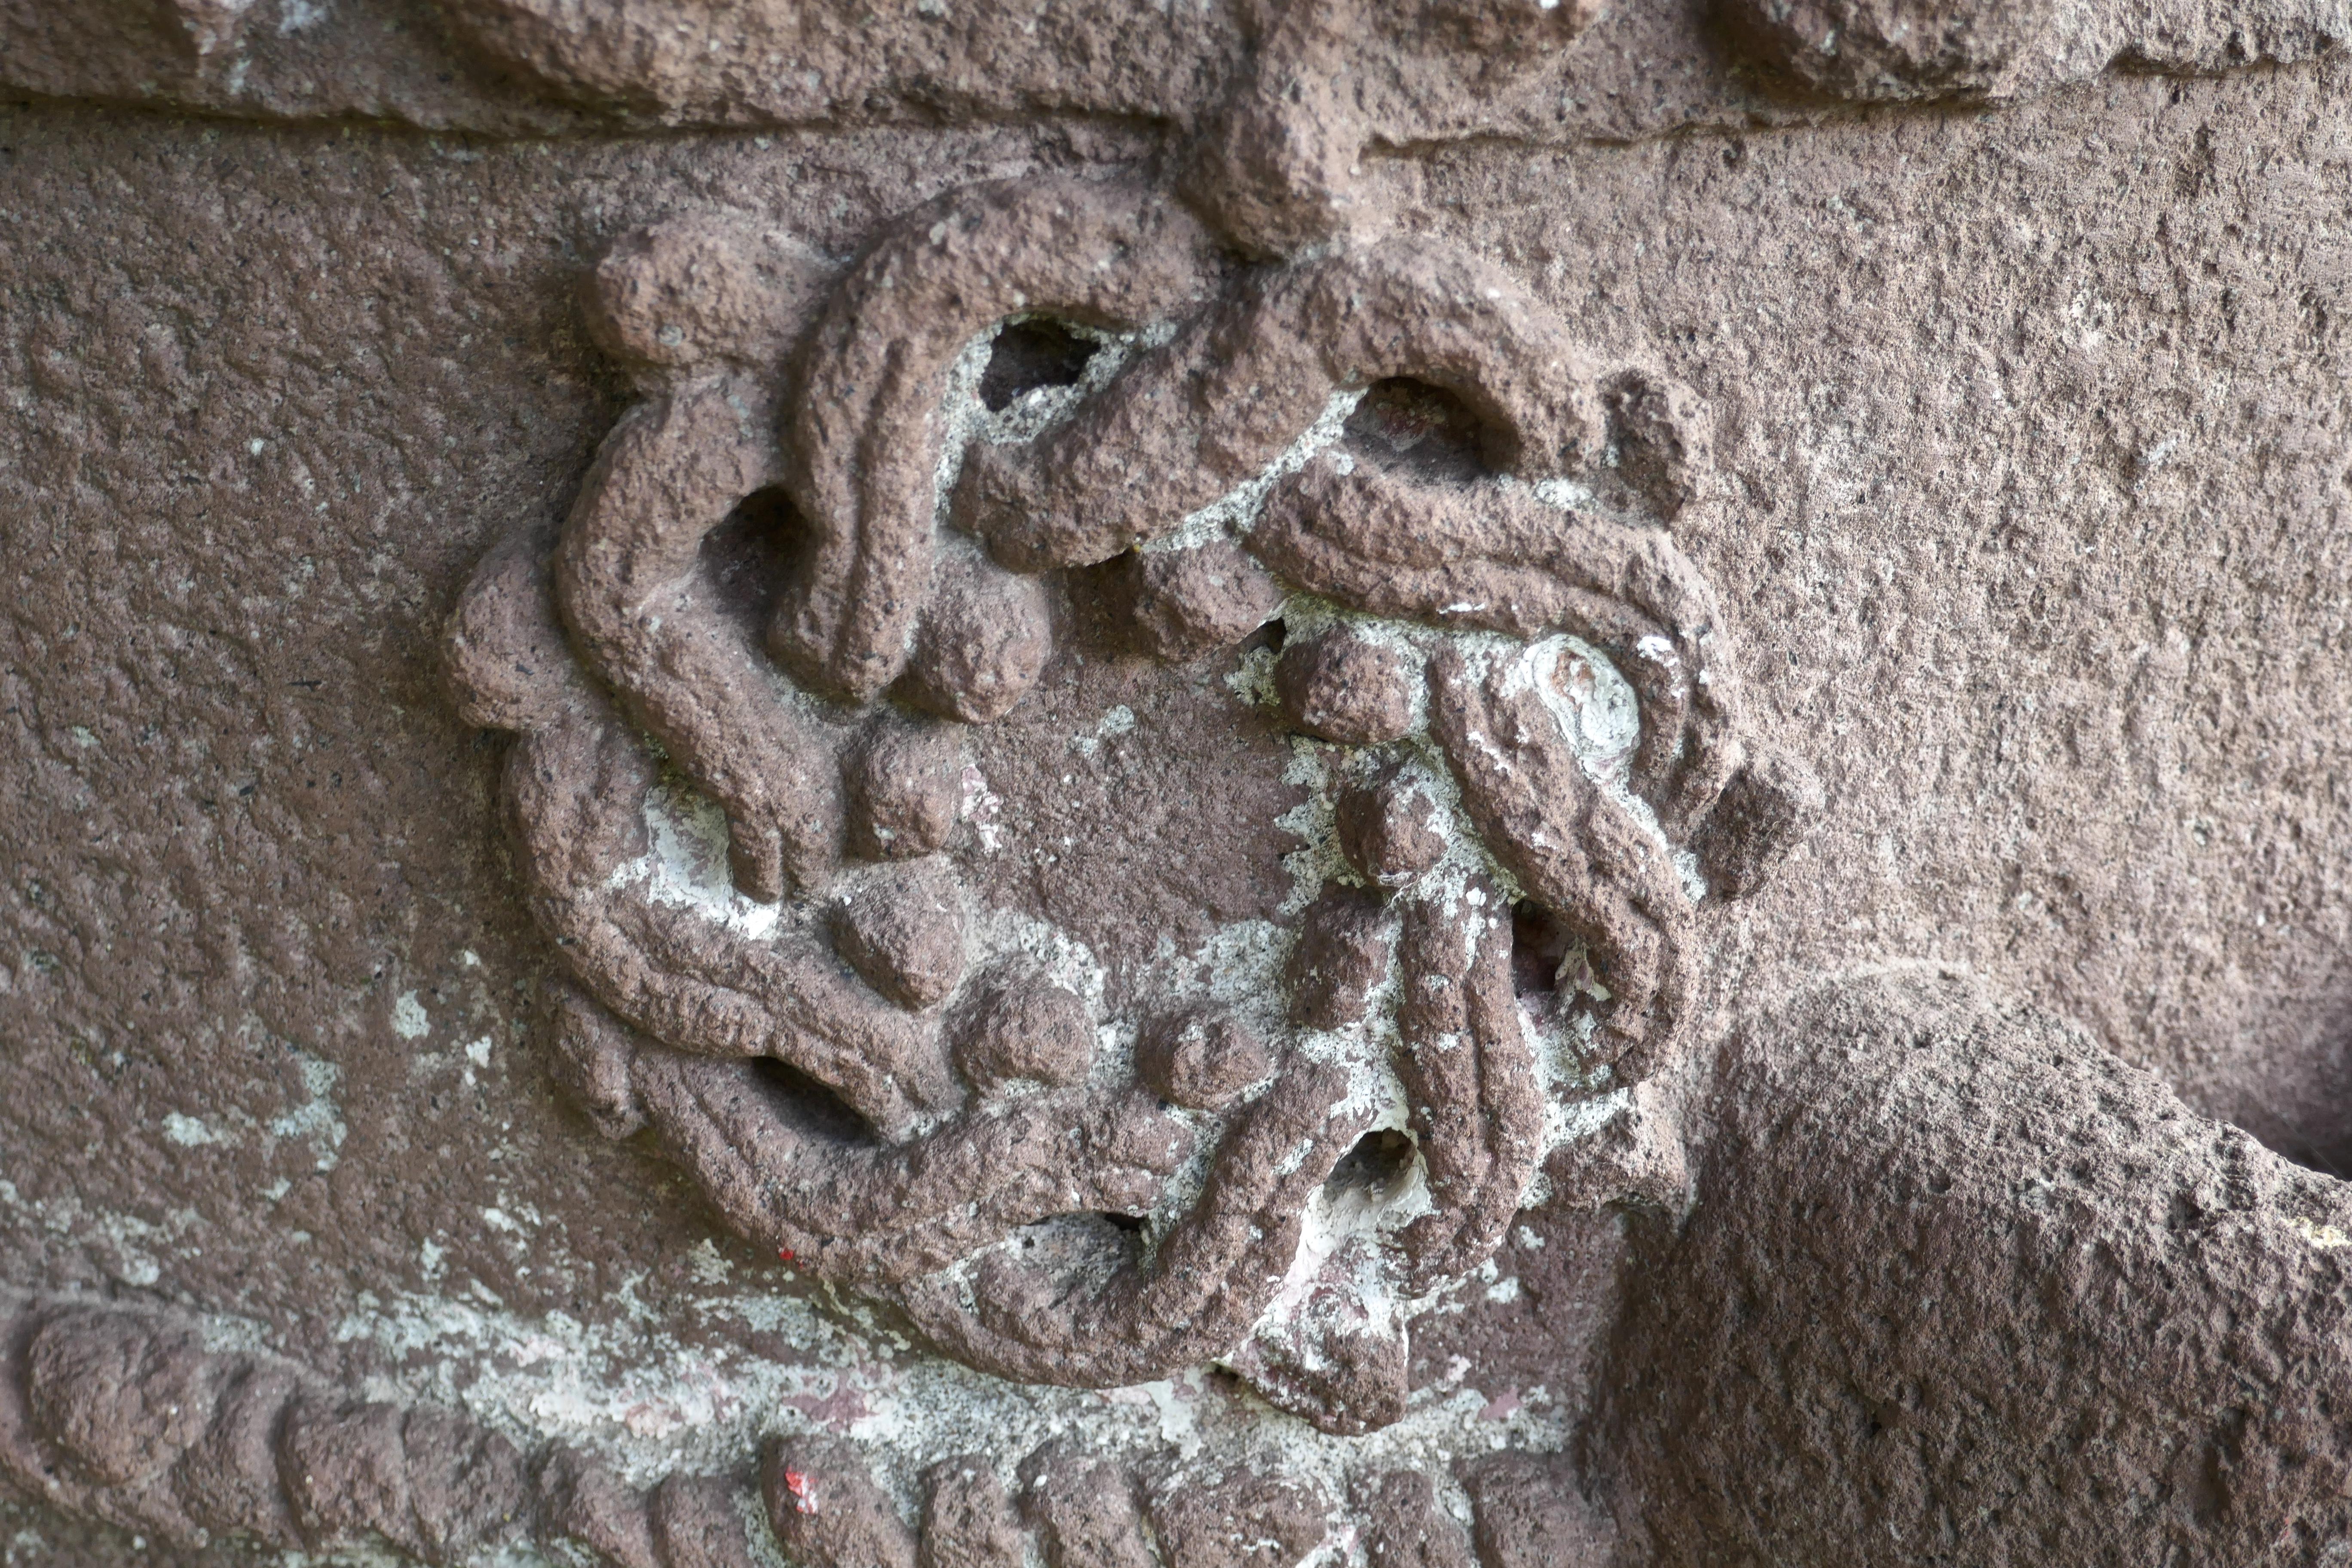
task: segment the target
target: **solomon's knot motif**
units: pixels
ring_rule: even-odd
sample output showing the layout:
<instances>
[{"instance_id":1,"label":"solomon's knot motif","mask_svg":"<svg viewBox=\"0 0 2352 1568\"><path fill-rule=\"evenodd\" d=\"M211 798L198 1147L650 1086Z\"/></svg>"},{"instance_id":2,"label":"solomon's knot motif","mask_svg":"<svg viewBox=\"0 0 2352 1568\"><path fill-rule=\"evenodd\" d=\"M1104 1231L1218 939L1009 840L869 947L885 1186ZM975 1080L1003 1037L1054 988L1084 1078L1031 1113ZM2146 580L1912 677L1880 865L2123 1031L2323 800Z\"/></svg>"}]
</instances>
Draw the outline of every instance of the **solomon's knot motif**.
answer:
<instances>
[{"instance_id":1,"label":"solomon's knot motif","mask_svg":"<svg viewBox=\"0 0 2352 1568\"><path fill-rule=\"evenodd\" d=\"M1796 769L1748 742L1715 596L1667 531L1705 476L1707 448L1686 395L1654 374L1588 365L1555 319L1507 274L1448 246L1389 239L1261 267L1218 248L1180 205L1124 182L1043 179L962 190L912 215L842 275L787 237L717 219L660 226L623 241L596 275L597 327L647 392L608 437L559 537L523 532L486 560L453 623L455 679L473 721L519 733L506 776L522 877L572 978L559 1008L562 1072L608 1133L651 1129L734 1225L811 1273L885 1302L940 1352L1022 1381L1121 1386L1214 1358L1327 1430L1361 1431L1402 1411L1405 1321L1488 1258L1558 1144L1605 1123L1690 1021L1695 910L1750 888L1790 833L1807 790ZM1111 1012L1076 942L982 907L968 887L965 737L1018 705L1070 636L1075 601L1135 653L1171 662L1239 654L1234 689L1286 717L1317 785L1320 860L1258 997L1215 990ZM788 563L708 549L731 520L781 494L803 538Z\"/></svg>"}]
</instances>

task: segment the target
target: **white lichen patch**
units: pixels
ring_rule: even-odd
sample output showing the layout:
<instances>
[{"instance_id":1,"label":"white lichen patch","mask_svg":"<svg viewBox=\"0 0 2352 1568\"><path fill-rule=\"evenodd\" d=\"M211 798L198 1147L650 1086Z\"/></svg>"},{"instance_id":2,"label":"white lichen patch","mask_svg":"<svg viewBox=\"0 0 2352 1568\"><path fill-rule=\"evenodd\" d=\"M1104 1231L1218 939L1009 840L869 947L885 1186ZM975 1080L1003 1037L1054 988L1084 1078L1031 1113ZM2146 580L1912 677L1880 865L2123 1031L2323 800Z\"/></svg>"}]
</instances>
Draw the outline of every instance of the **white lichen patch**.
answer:
<instances>
[{"instance_id":1,"label":"white lichen patch","mask_svg":"<svg viewBox=\"0 0 2352 1568\"><path fill-rule=\"evenodd\" d=\"M1133 731L1137 724L1136 716L1130 707L1121 704L1108 710L1092 731L1073 734L1068 743L1072 751L1089 758L1097 754L1104 742Z\"/></svg>"},{"instance_id":2,"label":"white lichen patch","mask_svg":"<svg viewBox=\"0 0 2352 1568\"><path fill-rule=\"evenodd\" d=\"M680 782L666 778L647 793L641 810L649 845L648 852L615 867L605 881L610 891L637 887L655 904L691 910L745 940L762 941L773 934L782 920L783 907L751 900L735 889L729 868L730 832L724 811L713 800Z\"/></svg>"},{"instance_id":3,"label":"white lichen patch","mask_svg":"<svg viewBox=\"0 0 2352 1568\"><path fill-rule=\"evenodd\" d=\"M2335 1226L2316 1224L2299 1215L2288 1219L2287 1223L2313 1250L2328 1251L2352 1246L2352 1237Z\"/></svg>"},{"instance_id":4,"label":"white lichen patch","mask_svg":"<svg viewBox=\"0 0 2352 1568\"><path fill-rule=\"evenodd\" d=\"M431 1026L427 1014L414 990L398 994L391 1011L391 1026L395 1035L404 1039L413 1041L424 1038L429 1034Z\"/></svg>"},{"instance_id":5,"label":"white lichen patch","mask_svg":"<svg viewBox=\"0 0 2352 1568\"><path fill-rule=\"evenodd\" d=\"M349 1131L332 1094L342 1075L337 1064L297 1051L295 1055L308 1100L293 1107L268 1124L268 1131L275 1138L308 1141L313 1152L316 1171L331 1172L340 1161L340 1152Z\"/></svg>"},{"instance_id":6,"label":"white lichen patch","mask_svg":"<svg viewBox=\"0 0 2352 1568\"><path fill-rule=\"evenodd\" d=\"M968 763L963 766L959 782L958 816L971 824L982 853L995 854L1003 843L1003 798L992 790L978 765Z\"/></svg>"},{"instance_id":7,"label":"white lichen patch","mask_svg":"<svg viewBox=\"0 0 2352 1568\"><path fill-rule=\"evenodd\" d=\"M207 1145L232 1143L236 1141L233 1135L220 1131L200 1119L179 1112L170 1112L162 1119L164 1134L173 1142L183 1147L199 1147Z\"/></svg>"}]
</instances>

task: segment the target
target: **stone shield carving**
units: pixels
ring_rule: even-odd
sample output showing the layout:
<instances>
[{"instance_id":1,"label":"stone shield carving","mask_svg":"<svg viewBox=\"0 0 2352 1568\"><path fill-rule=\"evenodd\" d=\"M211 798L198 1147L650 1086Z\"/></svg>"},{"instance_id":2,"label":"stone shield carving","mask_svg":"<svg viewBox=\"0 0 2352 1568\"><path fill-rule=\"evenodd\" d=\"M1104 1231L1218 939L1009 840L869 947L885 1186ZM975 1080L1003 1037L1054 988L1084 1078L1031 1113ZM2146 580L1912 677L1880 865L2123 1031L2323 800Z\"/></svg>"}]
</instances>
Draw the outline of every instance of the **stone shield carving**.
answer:
<instances>
[{"instance_id":1,"label":"stone shield carving","mask_svg":"<svg viewBox=\"0 0 2352 1568\"><path fill-rule=\"evenodd\" d=\"M1284 264L1247 261L1150 184L1115 176L971 186L908 215L845 270L747 219L683 219L629 236L601 265L592 292L598 331L641 383L559 530L524 529L484 562L452 624L453 677L470 721L518 735L505 775L520 875L570 978L556 1006L559 1070L606 1133L652 1132L732 1225L803 1270L883 1304L941 1354L1024 1382L1117 1387L1217 1359L1327 1431L1366 1431L1403 1410L1407 1324L1491 1254L1555 1147L1594 1128L1675 1051L1694 1010L1695 910L1755 885L1805 806L1802 770L1748 740L1720 607L1670 531L1708 460L1689 395L1638 366L1601 367L1503 269L1432 240L1346 240ZM1086 635L1131 658L1231 661L1234 703L1279 710L1313 791L1290 920L1221 933L1207 979L1111 1006L1086 946L1040 919L986 907L969 886L967 737L1015 710L1066 641ZM787 554L718 566L709 546L750 504L788 513Z\"/></svg>"}]
</instances>

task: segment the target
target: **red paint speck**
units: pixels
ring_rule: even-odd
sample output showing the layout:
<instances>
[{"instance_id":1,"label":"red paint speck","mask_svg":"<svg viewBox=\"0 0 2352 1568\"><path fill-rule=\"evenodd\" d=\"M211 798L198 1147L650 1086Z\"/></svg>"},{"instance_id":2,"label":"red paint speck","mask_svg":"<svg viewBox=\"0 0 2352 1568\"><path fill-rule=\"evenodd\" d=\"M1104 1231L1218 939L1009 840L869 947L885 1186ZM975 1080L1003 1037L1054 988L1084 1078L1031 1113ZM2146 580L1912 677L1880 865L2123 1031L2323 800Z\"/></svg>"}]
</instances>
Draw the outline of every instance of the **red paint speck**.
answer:
<instances>
[{"instance_id":1,"label":"red paint speck","mask_svg":"<svg viewBox=\"0 0 2352 1568\"><path fill-rule=\"evenodd\" d=\"M810 1479L806 1473L787 1468L783 1474L784 1487L791 1498L795 1510L805 1515L816 1512L815 1501L811 1494Z\"/></svg>"},{"instance_id":2,"label":"red paint speck","mask_svg":"<svg viewBox=\"0 0 2352 1568\"><path fill-rule=\"evenodd\" d=\"M778 1255L781 1260L789 1263L796 1261L794 1251L788 1248L780 1248Z\"/></svg>"}]
</instances>

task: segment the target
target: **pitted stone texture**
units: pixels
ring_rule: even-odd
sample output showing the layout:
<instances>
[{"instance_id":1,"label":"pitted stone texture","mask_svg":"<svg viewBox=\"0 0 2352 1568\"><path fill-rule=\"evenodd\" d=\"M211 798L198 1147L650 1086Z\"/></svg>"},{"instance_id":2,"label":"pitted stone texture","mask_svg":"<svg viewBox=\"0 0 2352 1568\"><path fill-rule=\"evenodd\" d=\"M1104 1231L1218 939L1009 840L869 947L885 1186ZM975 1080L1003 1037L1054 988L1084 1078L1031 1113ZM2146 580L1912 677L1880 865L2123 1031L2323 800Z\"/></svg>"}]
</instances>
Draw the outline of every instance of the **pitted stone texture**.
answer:
<instances>
[{"instance_id":1,"label":"pitted stone texture","mask_svg":"<svg viewBox=\"0 0 2352 1568\"><path fill-rule=\"evenodd\" d=\"M1402 889L1438 864L1446 851L1445 814L1426 784L1401 773L1343 788L1335 805L1335 830L1340 849L1352 869L1372 885L1386 889Z\"/></svg>"},{"instance_id":2,"label":"pitted stone texture","mask_svg":"<svg viewBox=\"0 0 2352 1568\"><path fill-rule=\"evenodd\" d=\"M1265 1079L1273 1069L1273 1061L1263 1041L1241 1020L1212 1009L1191 1009L1171 1016L1148 1027L1138 1044L1137 1068L1143 1083L1170 1103L1198 1110L1215 1110L1227 1104L1244 1089Z\"/></svg>"},{"instance_id":3,"label":"pitted stone texture","mask_svg":"<svg viewBox=\"0 0 2352 1568\"><path fill-rule=\"evenodd\" d=\"M1725 899L1740 898L1760 888L1775 866L1796 846L1807 821L1819 816L1825 806L1822 785L1803 760L1772 747L1754 750L1692 835L1691 847L1713 896Z\"/></svg>"},{"instance_id":4,"label":"pitted stone texture","mask_svg":"<svg viewBox=\"0 0 2352 1568\"><path fill-rule=\"evenodd\" d=\"M568 491L611 410L609 382L574 349L569 289L609 232L667 209L678 187L792 204L832 255L846 255L897 202L1026 148L1012 132L889 138L893 191L780 138L806 183L787 192L744 141L441 148L355 125L327 139L212 121L202 168L177 156L184 127L50 108L11 115L9 297L8 512L54 529L5 619L16 689L41 694L10 731L23 879L6 887L12 1090L0 1103L11 1146L77 1150L102 1130L108 1158L10 1173L29 1199L132 1214L167 1183L196 1218L162 1287L258 1320L299 1301L289 1342L315 1345L362 1289L415 1289L414 1238L446 1237L451 1260L526 1315L568 1306L567 1281L648 1266L678 1278L703 1229L606 1201L639 1157L583 1137L504 1036L478 1098L425 1060L504 1020L494 998L541 963L499 873L484 782L499 746L447 721L423 635L496 532ZM2292 1147L2330 1146L2342 921L2327 856L2291 848L2341 839L2339 689L2329 627L2345 594L2330 402L2345 370L2323 162L2341 132L2342 73L2332 68L2205 81L2128 78L2002 116L1864 118L1808 132L1550 153L1463 148L1396 171L1428 182L1404 215L1516 256L1580 321L1653 334L1711 405L1737 515L1689 514L1677 530L1720 585L1763 711L1829 773L1834 816L1772 894L1719 928L1762 960L1740 983L1769 996L1821 964L1930 950L1965 953ZM265 1124L311 1101L292 1050L207 1033L234 1016L337 1067L349 1137L331 1173L310 1144L183 1147L159 1131L160 1107ZM131 1266L95 1230L47 1231L29 1209L0 1219L25 1269L100 1287ZM478 1217L480 1193L502 1180L551 1216L524 1276ZM312 445L184 483L201 442L234 452L272 408L295 416ZM414 987L434 1023L421 1044L390 1028L393 998ZM397 186L414 232L352 218ZM139 749L155 715L206 763ZM2114 308L2112 331L2069 335L2077 299ZM124 186L119 204L79 202L95 167ZM284 745L332 763L309 795ZM317 574L303 595L278 586L289 552ZM2203 388L2261 384L2262 396L2203 407ZM99 236L121 267L90 270L74 246ZM469 991L459 952L478 950L491 1002ZM296 340L341 345L325 366L287 353ZM512 327L516 353L484 352L484 323ZM1252 799L1234 821L1271 822L1284 803ZM1173 849L1134 857L1139 882L1173 862ZM252 1204L257 1183L284 1175L283 1203ZM299 922L264 917L299 888ZM84 831L126 869L83 858Z\"/></svg>"},{"instance_id":5,"label":"pitted stone texture","mask_svg":"<svg viewBox=\"0 0 2352 1568\"><path fill-rule=\"evenodd\" d=\"M1402 737L1412 730L1422 679L1418 661L1399 649L1342 629L1286 642L1275 666L1276 689L1286 714L1298 729L1319 739L1356 746L1379 745Z\"/></svg>"},{"instance_id":6,"label":"pitted stone texture","mask_svg":"<svg viewBox=\"0 0 2352 1568\"><path fill-rule=\"evenodd\" d=\"M1278 614L1284 595L1267 572L1230 542L1223 539L1183 549L1125 552L1081 578L1108 641L1120 648L1171 662L1185 662L1238 644Z\"/></svg>"},{"instance_id":7,"label":"pitted stone texture","mask_svg":"<svg viewBox=\"0 0 2352 1568\"><path fill-rule=\"evenodd\" d=\"M1003 573L982 563L952 559L941 562L933 598L916 633L913 654L899 687L908 702L941 717L969 723L987 723L1002 717L1024 697L1042 673L1052 650L1052 622L1045 589L1035 580Z\"/></svg>"},{"instance_id":8,"label":"pitted stone texture","mask_svg":"<svg viewBox=\"0 0 2352 1568\"><path fill-rule=\"evenodd\" d=\"M944 847L955 826L963 781L961 735L958 727L943 724L895 722L887 719L874 725L844 763L851 852L877 859L906 859L933 854Z\"/></svg>"},{"instance_id":9,"label":"pitted stone texture","mask_svg":"<svg viewBox=\"0 0 2352 1568\"><path fill-rule=\"evenodd\" d=\"M1884 1561L1886 1541L1931 1542L1954 1562L2261 1562L2286 1542L2352 1539L2340 1343L2352 1321L2345 1236L2352 1233L2352 1200L2343 1184L2278 1159L2237 1130L2197 1118L2155 1079L2104 1052L2078 1029L1952 972L1916 966L1824 984L1738 1026L1710 1102L1696 1208L1679 1242L1663 1235L1623 1317L1603 1452L1618 1456L1621 1510L1660 1564L1796 1560L1829 1568Z\"/></svg>"},{"instance_id":10,"label":"pitted stone texture","mask_svg":"<svg viewBox=\"0 0 2352 1568\"><path fill-rule=\"evenodd\" d=\"M1045 1450L1024 1466L1026 1511L1036 1521L1047 1568L1160 1568L1146 1538L1146 1525L1132 1478L1112 1463L1081 1458L1069 1447Z\"/></svg>"},{"instance_id":11,"label":"pitted stone texture","mask_svg":"<svg viewBox=\"0 0 2352 1568\"><path fill-rule=\"evenodd\" d=\"M1291 1568L1324 1542L1329 1528L1330 1501L1313 1487L1244 1470L1188 1479L1152 1507L1151 1517L1168 1568Z\"/></svg>"},{"instance_id":12,"label":"pitted stone texture","mask_svg":"<svg viewBox=\"0 0 2352 1568\"><path fill-rule=\"evenodd\" d=\"M772 1441L761 1458L761 1487L769 1519L789 1560L814 1568L916 1568L916 1538L873 1481L866 1460L856 1446L840 1438L803 1436Z\"/></svg>"},{"instance_id":13,"label":"pitted stone texture","mask_svg":"<svg viewBox=\"0 0 2352 1568\"><path fill-rule=\"evenodd\" d=\"M2032 51L2060 42L2050 37L2061 16L2072 9L2053 0L1738 0L1726 13L1733 26L1769 63L1823 90L1861 100L1895 100L1990 91ZM2070 15L2068 21L2079 28L2084 18Z\"/></svg>"},{"instance_id":14,"label":"pitted stone texture","mask_svg":"<svg viewBox=\"0 0 2352 1568\"><path fill-rule=\"evenodd\" d=\"M203 1434L212 1405L215 1368L194 1334L184 1330L160 1331L152 1321L119 1313L67 1313L38 1330L26 1354L27 1405L34 1421L94 1483L119 1486L155 1476L170 1465Z\"/></svg>"},{"instance_id":15,"label":"pitted stone texture","mask_svg":"<svg viewBox=\"0 0 2352 1568\"><path fill-rule=\"evenodd\" d=\"M19 0L0 11L0 82L46 97L137 102L241 118L389 121L433 131L541 136L649 125L866 128L920 121L1002 124L1055 110L1084 119L1194 124L1222 98L1240 100L1216 125L1223 162L1204 171L1201 189L1239 231L1274 236L1317 229L1286 215L1339 216L1380 195L1354 175L1354 151L1364 137L1412 148L1482 135L1520 142L1624 142L1688 129L1812 124L1817 108L1751 78L1752 44L1726 48L1709 7L1544 7L1456 0L1359 14L1347 6L1205 5L1164 15L1093 0L1055 0L1036 26L986 12L864 13L847 0L740 6L732 26L705 36L686 0L603 0L562 6L544 0L347 0L323 11L269 8L232 0L90 0L67 6ZM2127 7L2068 6L2064 47L2036 51L2032 87L2089 77L2121 59L2187 73L2306 60L2329 46L2331 13L2308 0L2163 1ZM1267 25L1288 8L1312 47L1295 47ZM1883 6L1810 8L1813 16L1888 16ZM1313 120L1286 125L1278 100L1288 89Z\"/></svg>"},{"instance_id":16,"label":"pitted stone texture","mask_svg":"<svg viewBox=\"0 0 2352 1568\"><path fill-rule=\"evenodd\" d=\"M1353 1500L1364 1521L1360 1531L1367 1568L1474 1568L1469 1545L1460 1527L1436 1503L1431 1480L1424 1473L1397 1469L1358 1484Z\"/></svg>"},{"instance_id":17,"label":"pitted stone texture","mask_svg":"<svg viewBox=\"0 0 2352 1568\"><path fill-rule=\"evenodd\" d=\"M1085 1081L1092 1065L1097 1042L1095 1019L1084 998L1038 975L1010 974L986 984L960 1026L954 1050L954 1062L969 1081L984 1089L1015 1079L1065 1087Z\"/></svg>"},{"instance_id":18,"label":"pitted stone texture","mask_svg":"<svg viewBox=\"0 0 2352 1568\"><path fill-rule=\"evenodd\" d=\"M999 1477L985 1458L969 1456L935 1464L925 1474L918 1568L1027 1568L1030 1540Z\"/></svg>"},{"instance_id":19,"label":"pitted stone texture","mask_svg":"<svg viewBox=\"0 0 2352 1568\"><path fill-rule=\"evenodd\" d=\"M842 897L834 909L835 941L843 959L884 996L911 1010L929 1008L946 999L961 979L967 958L962 896L951 868L934 858L884 871Z\"/></svg>"},{"instance_id":20,"label":"pitted stone texture","mask_svg":"<svg viewBox=\"0 0 2352 1568\"><path fill-rule=\"evenodd\" d=\"M612 1474L605 1467L564 1450L552 1458L541 1473L542 1527L550 1535L577 1542L603 1568L659 1568L646 1496Z\"/></svg>"},{"instance_id":21,"label":"pitted stone texture","mask_svg":"<svg viewBox=\"0 0 2352 1568\"><path fill-rule=\"evenodd\" d=\"M730 1478L675 1472L653 1490L650 1509L654 1533L665 1568L765 1568L773 1544L754 1537L742 1501L742 1489Z\"/></svg>"},{"instance_id":22,"label":"pitted stone texture","mask_svg":"<svg viewBox=\"0 0 2352 1568\"><path fill-rule=\"evenodd\" d=\"M1306 1028L1332 1029L1360 1021L1369 1015L1374 997L1388 978L1391 966L1392 923L1378 900L1355 890L1333 885L1307 910L1286 969L1294 1021Z\"/></svg>"},{"instance_id":23,"label":"pitted stone texture","mask_svg":"<svg viewBox=\"0 0 2352 1568\"><path fill-rule=\"evenodd\" d=\"M1580 1494L1581 1480L1574 1463L1561 1457L1501 1453L1462 1465L1462 1482L1472 1500L1475 1521L1472 1538L1480 1568L1612 1568L1616 1561L1617 1533L1607 1513L1591 1506Z\"/></svg>"},{"instance_id":24,"label":"pitted stone texture","mask_svg":"<svg viewBox=\"0 0 2352 1568\"><path fill-rule=\"evenodd\" d=\"M597 265L589 294L588 327L603 349L629 363L671 368L725 362L764 371L782 361L834 279L832 268L805 245L772 227L711 215L670 219L625 235Z\"/></svg>"}]
</instances>

